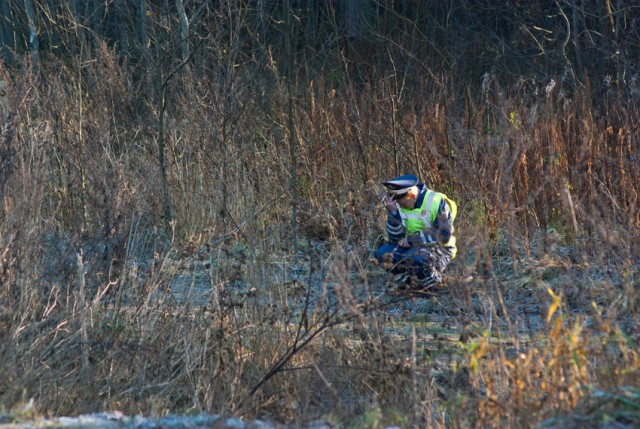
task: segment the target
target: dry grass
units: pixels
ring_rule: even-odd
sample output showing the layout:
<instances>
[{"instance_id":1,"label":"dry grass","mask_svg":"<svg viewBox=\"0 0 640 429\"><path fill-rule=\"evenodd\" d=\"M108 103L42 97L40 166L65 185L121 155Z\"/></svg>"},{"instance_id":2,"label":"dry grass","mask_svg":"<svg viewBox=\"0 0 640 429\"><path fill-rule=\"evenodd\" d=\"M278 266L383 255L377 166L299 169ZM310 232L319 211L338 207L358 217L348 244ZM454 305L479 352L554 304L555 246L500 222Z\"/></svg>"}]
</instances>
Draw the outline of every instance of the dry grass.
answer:
<instances>
[{"instance_id":1,"label":"dry grass","mask_svg":"<svg viewBox=\"0 0 640 429\"><path fill-rule=\"evenodd\" d=\"M236 84L219 88L217 75L204 79L188 70L176 78L167 109L166 130L167 170L174 220L164 220L154 123L158 112L143 103L128 71L105 47L90 65L59 64L46 70L47 82L37 82L26 64L20 73L0 72L9 83L13 121L3 133L5 163L0 227L0 404L17 418L31 397L37 414L49 416L108 410L149 414L219 412L298 423L321 419L343 426L376 428L391 424L407 427L533 427L614 421L630 427L640 422L638 338L638 262L640 165L637 161L637 103L613 103L598 111L591 105L589 87L577 90L570 100L550 90L546 96L522 95L527 88L489 89L471 105L456 103L454 81L438 89L425 80L399 101L386 79L359 89L347 79L299 83L294 113L301 255L292 254L286 92L275 70L238 76ZM447 295L429 300L388 297L386 278L367 260L383 238L383 216L375 183L405 170L420 173L428 184L460 201L460 256L450 270Z\"/></svg>"}]
</instances>

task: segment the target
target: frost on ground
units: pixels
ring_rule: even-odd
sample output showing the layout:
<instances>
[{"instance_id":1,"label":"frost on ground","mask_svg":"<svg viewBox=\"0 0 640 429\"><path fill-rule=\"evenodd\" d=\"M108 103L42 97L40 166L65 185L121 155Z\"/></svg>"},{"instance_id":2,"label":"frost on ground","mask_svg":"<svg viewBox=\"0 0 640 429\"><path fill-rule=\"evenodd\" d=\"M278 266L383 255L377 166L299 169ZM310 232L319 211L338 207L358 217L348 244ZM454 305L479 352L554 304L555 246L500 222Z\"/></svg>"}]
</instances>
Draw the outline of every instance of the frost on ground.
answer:
<instances>
[{"instance_id":1,"label":"frost on ground","mask_svg":"<svg viewBox=\"0 0 640 429\"><path fill-rule=\"evenodd\" d=\"M237 418L233 418L216 415L203 414L194 416L182 416L170 415L156 419L146 418L139 416L130 417L117 412L112 413L102 413L83 415L75 417L60 417L53 419L19 423L6 423L0 414L0 428L7 429L25 429L36 428L59 429L206 429L293 429L293 427L278 425L259 420L247 421ZM306 427L308 429L329 429L334 427L327 423L319 422ZM392 426L385 429L394 429Z\"/></svg>"}]
</instances>

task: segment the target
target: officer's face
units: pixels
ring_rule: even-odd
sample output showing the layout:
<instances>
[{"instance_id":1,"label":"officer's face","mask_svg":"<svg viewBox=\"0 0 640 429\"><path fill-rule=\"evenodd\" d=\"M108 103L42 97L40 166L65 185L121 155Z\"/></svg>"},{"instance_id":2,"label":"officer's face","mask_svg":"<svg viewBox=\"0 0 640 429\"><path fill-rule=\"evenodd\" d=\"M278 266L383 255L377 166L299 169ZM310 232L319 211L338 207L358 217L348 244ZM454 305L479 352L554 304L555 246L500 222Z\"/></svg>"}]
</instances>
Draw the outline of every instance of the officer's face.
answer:
<instances>
[{"instance_id":1,"label":"officer's face","mask_svg":"<svg viewBox=\"0 0 640 429\"><path fill-rule=\"evenodd\" d=\"M399 197L400 198L396 197L395 201L400 205L400 207L407 209L411 209L414 207L415 201L415 197L410 193L408 193L404 195Z\"/></svg>"}]
</instances>

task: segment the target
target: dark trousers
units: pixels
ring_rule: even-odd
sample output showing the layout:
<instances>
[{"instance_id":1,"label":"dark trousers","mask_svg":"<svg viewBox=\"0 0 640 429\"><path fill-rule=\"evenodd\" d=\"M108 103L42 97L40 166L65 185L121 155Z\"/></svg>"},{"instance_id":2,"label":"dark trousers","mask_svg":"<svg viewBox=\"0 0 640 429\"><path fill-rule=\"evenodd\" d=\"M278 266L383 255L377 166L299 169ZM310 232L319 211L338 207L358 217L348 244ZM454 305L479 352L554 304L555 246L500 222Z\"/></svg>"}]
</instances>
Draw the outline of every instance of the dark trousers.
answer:
<instances>
[{"instance_id":1,"label":"dark trousers","mask_svg":"<svg viewBox=\"0 0 640 429\"><path fill-rule=\"evenodd\" d=\"M443 272L451 260L451 255L445 250L438 246L424 247L413 247L405 248L400 246L396 243L388 243L378 248L374 255L380 266L387 271L395 275L399 281L410 283L413 275L417 281L417 286L424 288L432 285L441 281Z\"/></svg>"}]
</instances>

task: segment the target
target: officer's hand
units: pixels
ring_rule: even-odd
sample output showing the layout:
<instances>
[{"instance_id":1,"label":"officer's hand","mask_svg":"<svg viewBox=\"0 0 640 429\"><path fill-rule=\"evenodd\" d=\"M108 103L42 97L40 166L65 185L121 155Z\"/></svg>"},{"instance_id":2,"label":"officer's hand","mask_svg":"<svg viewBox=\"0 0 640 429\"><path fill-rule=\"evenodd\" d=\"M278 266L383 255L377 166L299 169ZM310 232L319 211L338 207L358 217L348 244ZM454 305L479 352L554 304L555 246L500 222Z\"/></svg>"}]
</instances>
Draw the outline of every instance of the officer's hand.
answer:
<instances>
[{"instance_id":1,"label":"officer's hand","mask_svg":"<svg viewBox=\"0 0 640 429\"><path fill-rule=\"evenodd\" d=\"M407 248L411 247L411 245L408 239L407 238L403 238L397 242L400 247Z\"/></svg>"},{"instance_id":2,"label":"officer's hand","mask_svg":"<svg viewBox=\"0 0 640 429\"><path fill-rule=\"evenodd\" d=\"M390 212L395 214L397 212L397 208L396 203L388 194L385 194L383 198L383 203L384 203L386 207Z\"/></svg>"}]
</instances>

